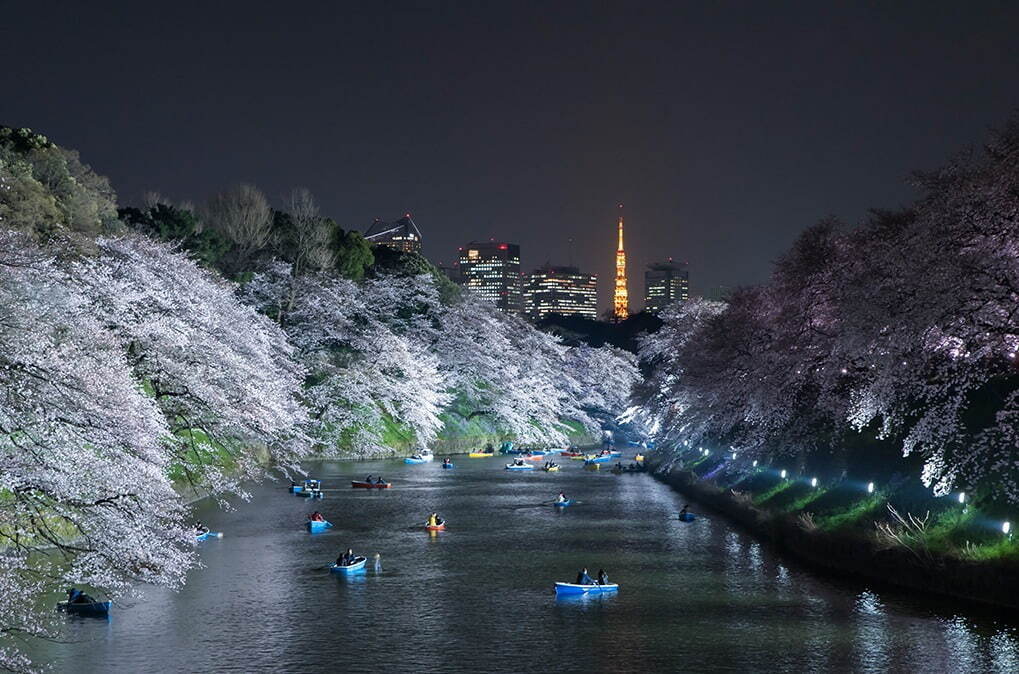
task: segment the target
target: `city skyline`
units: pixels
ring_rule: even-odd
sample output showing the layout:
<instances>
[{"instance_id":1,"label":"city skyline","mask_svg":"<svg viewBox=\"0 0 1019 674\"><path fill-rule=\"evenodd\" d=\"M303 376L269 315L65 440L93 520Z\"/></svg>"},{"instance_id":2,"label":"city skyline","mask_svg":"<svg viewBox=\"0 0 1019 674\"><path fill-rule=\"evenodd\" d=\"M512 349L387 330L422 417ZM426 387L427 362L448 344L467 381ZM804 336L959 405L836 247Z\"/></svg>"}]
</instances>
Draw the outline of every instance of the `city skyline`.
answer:
<instances>
[{"instance_id":1,"label":"city skyline","mask_svg":"<svg viewBox=\"0 0 1019 674\"><path fill-rule=\"evenodd\" d=\"M228 6L206 6L200 23L187 8L135 6L62 14L31 4L11 5L0 33L11 54L36 54L0 74L6 97L3 123L35 129L101 166L125 205L139 204L147 190L200 204L216 191L243 181L256 185L274 202L294 187L308 187L327 214L348 230L409 211L427 234L425 256L448 265L457 246L472 238L510 240L563 264L572 263L599 276L602 310L611 304L613 261L603 242L614 235L612 208L623 201L633 234L628 256L633 270L667 254L696 263L694 290L761 283L799 232L829 215L856 224L873 208L897 208L912 199L911 172L935 167L947 154L982 142L988 128L1001 123L1016 106L1013 83L1019 60L1014 44L1014 7L973 11L934 2L922 13L907 5L822 7L808 4L723 6L652 3L626 16L627 29L607 43L600 37L618 32L619 12L575 3L450 6L306 7L269 56L264 41L279 25L275 7L255 1L240 19ZM105 86L60 77L66 51L86 53ZM45 26L54 50L39 51L19 26ZM378 50L379 35L400 35L401 49ZM172 50L151 49L171 33L180 39ZM124 59L125 51L147 54L145 59Z\"/></svg>"}]
</instances>

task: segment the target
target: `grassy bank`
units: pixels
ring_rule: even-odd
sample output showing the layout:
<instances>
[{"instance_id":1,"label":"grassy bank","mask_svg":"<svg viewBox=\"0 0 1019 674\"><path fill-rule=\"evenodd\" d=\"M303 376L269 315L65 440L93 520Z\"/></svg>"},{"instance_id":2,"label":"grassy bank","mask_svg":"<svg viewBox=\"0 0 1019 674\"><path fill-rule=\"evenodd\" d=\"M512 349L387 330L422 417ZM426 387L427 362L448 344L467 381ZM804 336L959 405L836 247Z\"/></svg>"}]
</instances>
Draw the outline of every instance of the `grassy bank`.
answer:
<instances>
[{"instance_id":1,"label":"grassy bank","mask_svg":"<svg viewBox=\"0 0 1019 674\"><path fill-rule=\"evenodd\" d=\"M1019 544L998 512L979 508L964 494L935 498L915 480L897 476L875 484L844 477L827 481L774 467L736 467L723 459L707 456L667 469L656 465L655 476L698 502L713 508L809 563L833 571L928 592L946 594L987 603L1019 608Z\"/></svg>"}]
</instances>

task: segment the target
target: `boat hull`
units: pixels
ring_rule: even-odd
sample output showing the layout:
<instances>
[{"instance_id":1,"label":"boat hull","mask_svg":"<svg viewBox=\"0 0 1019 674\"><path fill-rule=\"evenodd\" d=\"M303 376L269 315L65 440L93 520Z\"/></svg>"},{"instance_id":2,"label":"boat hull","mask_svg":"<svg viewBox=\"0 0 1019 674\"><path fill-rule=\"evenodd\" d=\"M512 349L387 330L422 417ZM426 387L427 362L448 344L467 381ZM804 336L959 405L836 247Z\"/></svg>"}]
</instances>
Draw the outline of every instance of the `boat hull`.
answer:
<instances>
[{"instance_id":1,"label":"boat hull","mask_svg":"<svg viewBox=\"0 0 1019 674\"><path fill-rule=\"evenodd\" d=\"M66 601L58 602L58 609L67 613L76 615L96 617L108 617L111 605L110 601L101 602L79 603L73 603Z\"/></svg>"},{"instance_id":2,"label":"boat hull","mask_svg":"<svg viewBox=\"0 0 1019 674\"><path fill-rule=\"evenodd\" d=\"M213 532L209 531L202 534L196 534L196 541L202 541L206 540L210 538L222 538L223 534L220 532Z\"/></svg>"},{"instance_id":3,"label":"boat hull","mask_svg":"<svg viewBox=\"0 0 1019 674\"><path fill-rule=\"evenodd\" d=\"M425 525L425 529L429 531L443 531L447 528L445 522L438 525Z\"/></svg>"},{"instance_id":4,"label":"boat hull","mask_svg":"<svg viewBox=\"0 0 1019 674\"><path fill-rule=\"evenodd\" d=\"M568 499L568 500L560 502L556 502L555 501L554 506L559 507L565 507L569 506L573 504L573 500L572 499Z\"/></svg>"},{"instance_id":5,"label":"boat hull","mask_svg":"<svg viewBox=\"0 0 1019 674\"><path fill-rule=\"evenodd\" d=\"M695 515L691 513L687 513L679 515L678 519L683 522L688 522L686 523L692 522L696 519Z\"/></svg>"},{"instance_id":6,"label":"boat hull","mask_svg":"<svg viewBox=\"0 0 1019 674\"><path fill-rule=\"evenodd\" d=\"M556 595L579 595L602 594L614 592L618 590L618 584L594 585L582 585L557 582L555 586Z\"/></svg>"},{"instance_id":7,"label":"boat hull","mask_svg":"<svg viewBox=\"0 0 1019 674\"><path fill-rule=\"evenodd\" d=\"M351 481L352 488L375 489L386 489L391 488L391 483L380 483L382 484L360 481Z\"/></svg>"},{"instance_id":8,"label":"boat hull","mask_svg":"<svg viewBox=\"0 0 1019 674\"><path fill-rule=\"evenodd\" d=\"M319 533L325 531L333 526L329 521L314 521L308 520L305 524L307 530L311 533Z\"/></svg>"},{"instance_id":9,"label":"boat hull","mask_svg":"<svg viewBox=\"0 0 1019 674\"><path fill-rule=\"evenodd\" d=\"M485 458L495 456L495 453L475 452L473 453L469 453L468 456L470 458Z\"/></svg>"},{"instance_id":10,"label":"boat hull","mask_svg":"<svg viewBox=\"0 0 1019 674\"><path fill-rule=\"evenodd\" d=\"M452 469L455 467L454 464L443 464L442 467L444 469Z\"/></svg>"},{"instance_id":11,"label":"boat hull","mask_svg":"<svg viewBox=\"0 0 1019 674\"><path fill-rule=\"evenodd\" d=\"M522 466L518 466L510 464L506 464L506 470L517 471L527 471L534 470L534 466L526 464Z\"/></svg>"}]
</instances>

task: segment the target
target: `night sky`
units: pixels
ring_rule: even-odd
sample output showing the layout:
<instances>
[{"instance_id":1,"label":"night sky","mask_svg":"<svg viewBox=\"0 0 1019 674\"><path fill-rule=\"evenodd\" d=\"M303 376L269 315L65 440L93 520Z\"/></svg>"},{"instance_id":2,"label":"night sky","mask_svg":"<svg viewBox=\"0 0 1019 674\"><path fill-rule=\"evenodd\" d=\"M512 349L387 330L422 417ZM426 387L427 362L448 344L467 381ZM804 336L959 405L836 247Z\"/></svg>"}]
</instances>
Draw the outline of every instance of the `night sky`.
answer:
<instances>
[{"instance_id":1,"label":"night sky","mask_svg":"<svg viewBox=\"0 0 1019 674\"><path fill-rule=\"evenodd\" d=\"M578 265L601 276L601 307L610 306L617 202L625 203L632 297L642 297L644 264L670 255L690 262L693 291L759 282L798 232L828 214L855 223L873 206L894 207L910 201L909 172L940 165L948 155L980 142L1019 106L1019 2L830 3L674 2L662 3L472 2L246 3L125 3L123 8L89 3L3 3L0 21L0 124L30 127L78 150L97 171L110 177L125 206L152 189L172 198L199 201L233 182L253 182L275 200L295 185L311 188L326 212L345 228L365 229L376 216L390 220L409 210L425 236L425 255L447 265L459 244L495 237L520 244L526 271L545 262Z\"/></svg>"}]
</instances>

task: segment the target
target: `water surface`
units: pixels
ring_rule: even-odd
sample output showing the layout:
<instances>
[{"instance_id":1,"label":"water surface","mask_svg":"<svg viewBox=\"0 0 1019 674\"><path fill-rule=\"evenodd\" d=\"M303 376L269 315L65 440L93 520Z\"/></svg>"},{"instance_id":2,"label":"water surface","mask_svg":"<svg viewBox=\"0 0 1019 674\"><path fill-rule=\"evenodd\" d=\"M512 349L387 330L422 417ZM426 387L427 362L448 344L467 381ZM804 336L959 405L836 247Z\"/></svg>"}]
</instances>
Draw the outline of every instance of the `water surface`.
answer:
<instances>
[{"instance_id":1,"label":"water surface","mask_svg":"<svg viewBox=\"0 0 1019 674\"><path fill-rule=\"evenodd\" d=\"M647 476L581 470L580 462L565 460L562 473L504 471L505 460L458 457L454 471L432 464L325 462L307 466L328 490L326 498L311 504L275 482L255 488L253 500L228 513L200 503L197 516L226 537L200 544L204 568L193 570L181 593L150 588L143 599L115 606L111 620L68 619L63 636L69 643L37 645L33 654L64 672L320 672L352 668L410 672L826 671L1019 672L1019 621L968 606L831 579L808 572L718 516L704 513L690 525L675 519L683 498ZM621 587L617 596L557 601L551 589L556 580L573 580L579 567L604 568ZM333 576L325 568L347 546L370 557L380 552L383 569L351 578ZM309 536L302 524L308 511L318 507L336 527L326 533ZM382 492L350 489L349 481L381 472L395 487ZM448 520L449 530L431 536L422 524L433 509ZM548 504L560 488L580 503L563 510Z\"/></svg>"}]
</instances>

